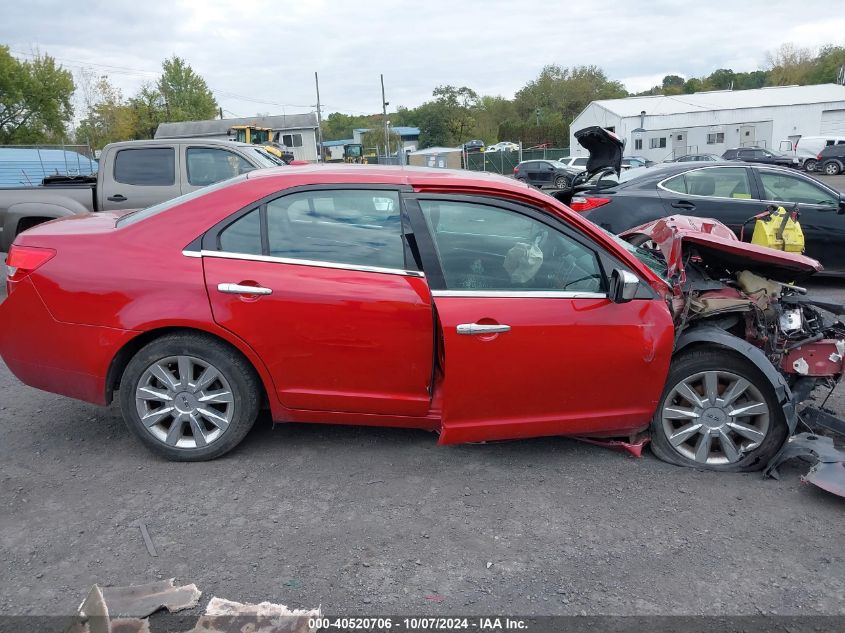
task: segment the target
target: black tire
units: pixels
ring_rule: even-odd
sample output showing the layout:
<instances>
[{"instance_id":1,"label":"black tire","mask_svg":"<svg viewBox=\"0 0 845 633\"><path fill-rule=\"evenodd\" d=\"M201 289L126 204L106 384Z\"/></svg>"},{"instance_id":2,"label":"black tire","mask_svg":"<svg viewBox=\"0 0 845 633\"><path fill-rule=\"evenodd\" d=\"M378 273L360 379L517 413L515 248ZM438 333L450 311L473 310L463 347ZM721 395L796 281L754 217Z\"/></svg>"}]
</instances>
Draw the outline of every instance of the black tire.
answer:
<instances>
[{"instance_id":1,"label":"black tire","mask_svg":"<svg viewBox=\"0 0 845 633\"><path fill-rule=\"evenodd\" d=\"M822 165L822 171L827 175L832 176L837 175L841 173L842 169L840 165L837 161L828 161Z\"/></svg>"},{"instance_id":2,"label":"black tire","mask_svg":"<svg viewBox=\"0 0 845 633\"><path fill-rule=\"evenodd\" d=\"M568 189L571 182L569 178L565 176L559 176L555 178L554 184L555 188L560 189Z\"/></svg>"},{"instance_id":3,"label":"black tire","mask_svg":"<svg viewBox=\"0 0 845 633\"><path fill-rule=\"evenodd\" d=\"M262 392L259 377L249 362L236 350L211 336L199 333L178 333L164 336L153 341L138 351L125 368L120 385L119 403L124 420L129 428L143 444L153 452L172 461L204 461L214 459L230 451L242 441L252 427L259 412ZM152 365L164 358L186 356L210 365L219 372L226 381L231 392L233 412L227 426L216 439L201 447L182 448L168 445L150 432L141 420L135 395L141 379Z\"/></svg>"},{"instance_id":4,"label":"black tire","mask_svg":"<svg viewBox=\"0 0 845 633\"><path fill-rule=\"evenodd\" d=\"M816 159L807 159L804 163L803 168L808 172L812 172L816 171L818 165Z\"/></svg>"},{"instance_id":5,"label":"black tire","mask_svg":"<svg viewBox=\"0 0 845 633\"><path fill-rule=\"evenodd\" d=\"M680 354L673 360L662 396L651 425L651 450L661 460L672 464L706 470L729 472L750 472L762 469L786 441L788 430L786 420L772 384L754 364L736 353L724 348L709 347L694 349ZM757 446L730 463L701 463L683 454L671 444L665 430L662 414L668 398L679 383L701 372L729 372L748 381L762 397L768 408L768 425L764 437ZM727 392L727 385L722 394Z\"/></svg>"}]
</instances>

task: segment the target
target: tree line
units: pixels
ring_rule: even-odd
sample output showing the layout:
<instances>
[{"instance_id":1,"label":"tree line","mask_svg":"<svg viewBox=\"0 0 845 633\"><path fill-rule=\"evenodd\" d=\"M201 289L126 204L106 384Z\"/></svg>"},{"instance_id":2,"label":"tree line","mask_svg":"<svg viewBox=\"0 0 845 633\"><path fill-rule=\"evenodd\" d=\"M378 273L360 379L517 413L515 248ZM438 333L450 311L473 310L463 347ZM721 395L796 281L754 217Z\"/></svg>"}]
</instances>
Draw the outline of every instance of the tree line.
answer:
<instances>
[{"instance_id":1,"label":"tree line","mask_svg":"<svg viewBox=\"0 0 845 633\"><path fill-rule=\"evenodd\" d=\"M64 143L73 141L99 148L112 141L151 138L160 122L212 119L219 115L220 108L205 80L183 59L175 56L163 61L159 78L142 86L133 96L125 97L107 78L84 69L75 77L48 55L37 55L31 60L17 60L5 46L0 46L0 144ZM569 140L569 123L593 100L632 96L619 81L611 80L602 69L594 65L563 67L553 63L544 67L536 78L529 81L511 98L483 95L466 86L440 85L433 90L431 99L414 108L400 107L387 115L391 125L420 127L420 147L457 145L470 139L481 139L489 144L500 140L521 141L527 145L546 143L565 147ZM703 77L665 76L660 84L636 95L680 95L706 90L742 89L798 84L836 83L845 64L845 47L828 45L816 51L787 44L767 54L763 69L745 73L721 68ZM374 146L383 143L383 115L351 115L335 112L323 119L322 136L327 140L352 138L354 128L371 128L363 143ZM75 109L80 109L77 125L73 126Z\"/></svg>"}]
</instances>

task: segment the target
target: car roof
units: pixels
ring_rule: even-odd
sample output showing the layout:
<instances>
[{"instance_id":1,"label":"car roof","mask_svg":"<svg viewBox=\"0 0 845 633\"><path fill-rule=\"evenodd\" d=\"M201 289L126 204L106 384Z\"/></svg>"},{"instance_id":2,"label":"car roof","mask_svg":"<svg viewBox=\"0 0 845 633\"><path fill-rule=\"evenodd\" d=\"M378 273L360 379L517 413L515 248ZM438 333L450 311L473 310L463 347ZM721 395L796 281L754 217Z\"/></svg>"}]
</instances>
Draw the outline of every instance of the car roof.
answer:
<instances>
[{"instance_id":1,"label":"car roof","mask_svg":"<svg viewBox=\"0 0 845 633\"><path fill-rule=\"evenodd\" d=\"M250 180L272 178L283 182L297 180L304 184L334 183L341 184L345 183L384 184L414 186L435 186L439 184L444 186L491 187L501 188L503 186L523 193L532 191L531 187L514 179L494 173L410 166L343 164L309 164L311 165L283 166L250 171L247 175Z\"/></svg>"}]
</instances>

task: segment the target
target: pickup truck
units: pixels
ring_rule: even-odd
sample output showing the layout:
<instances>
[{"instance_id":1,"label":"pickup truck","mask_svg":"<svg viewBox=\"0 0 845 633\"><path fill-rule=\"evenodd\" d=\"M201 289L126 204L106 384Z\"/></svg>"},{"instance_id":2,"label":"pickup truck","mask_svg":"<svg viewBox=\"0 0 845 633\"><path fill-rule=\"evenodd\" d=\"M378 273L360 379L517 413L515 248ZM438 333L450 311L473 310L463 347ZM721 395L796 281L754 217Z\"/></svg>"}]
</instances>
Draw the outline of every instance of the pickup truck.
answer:
<instances>
[{"instance_id":1,"label":"pickup truck","mask_svg":"<svg viewBox=\"0 0 845 633\"><path fill-rule=\"evenodd\" d=\"M55 218L98 211L144 208L254 169L284 165L283 161L254 145L214 139L176 139L128 141L109 144L101 152L98 173L94 176L52 176L45 178L39 186L0 188L0 252L6 252L19 233L38 224Z\"/></svg>"}]
</instances>

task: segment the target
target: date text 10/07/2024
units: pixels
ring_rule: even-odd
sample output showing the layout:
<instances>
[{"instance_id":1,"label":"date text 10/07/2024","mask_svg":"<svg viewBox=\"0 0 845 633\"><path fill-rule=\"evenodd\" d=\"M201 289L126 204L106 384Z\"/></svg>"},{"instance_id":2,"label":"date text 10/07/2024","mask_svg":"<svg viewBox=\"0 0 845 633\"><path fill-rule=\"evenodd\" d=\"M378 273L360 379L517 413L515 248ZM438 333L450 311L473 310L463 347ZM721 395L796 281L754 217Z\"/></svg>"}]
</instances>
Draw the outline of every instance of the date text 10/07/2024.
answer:
<instances>
[{"instance_id":1,"label":"date text 10/07/2024","mask_svg":"<svg viewBox=\"0 0 845 633\"><path fill-rule=\"evenodd\" d=\"M528 626L526 621L518 618L498 617L403 617L399 618L383 617L321 617L309 619L310 630L361 631L379 632L384 631L437 631L462 630L502 631L506 630L519 631L526 631Z\"/></svg>"}]
</instances>

